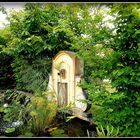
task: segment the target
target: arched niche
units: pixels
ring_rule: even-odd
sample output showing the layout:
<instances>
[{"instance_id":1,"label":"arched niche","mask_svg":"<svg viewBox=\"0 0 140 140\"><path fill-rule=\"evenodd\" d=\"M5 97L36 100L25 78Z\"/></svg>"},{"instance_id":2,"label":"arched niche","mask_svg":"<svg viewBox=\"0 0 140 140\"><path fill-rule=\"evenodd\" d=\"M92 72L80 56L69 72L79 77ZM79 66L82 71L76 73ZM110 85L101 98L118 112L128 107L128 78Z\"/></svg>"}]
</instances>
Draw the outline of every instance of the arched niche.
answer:
<instances>
[{"instance_id":1,"label":"arched niche","mask_svg":"<svg viewBox=\"0 0 140 140\"><path fill-rule=\"evenodd\" d=\"M76 56L74 52L66 51L61 51L56 54L52 61L52 74L51 79L52 81L50 82L53 87L52 88L55 92L57 97L57 101L60 106L70 105L71 104L76 108L78 108L84 111L87 109L87 104L80 101L81 99L83 100L87 99L86 93L84 92L83 91L81 87L79 87L79 84L84 74L83 67L83 61Z\"/></svg>"}]
</instances>

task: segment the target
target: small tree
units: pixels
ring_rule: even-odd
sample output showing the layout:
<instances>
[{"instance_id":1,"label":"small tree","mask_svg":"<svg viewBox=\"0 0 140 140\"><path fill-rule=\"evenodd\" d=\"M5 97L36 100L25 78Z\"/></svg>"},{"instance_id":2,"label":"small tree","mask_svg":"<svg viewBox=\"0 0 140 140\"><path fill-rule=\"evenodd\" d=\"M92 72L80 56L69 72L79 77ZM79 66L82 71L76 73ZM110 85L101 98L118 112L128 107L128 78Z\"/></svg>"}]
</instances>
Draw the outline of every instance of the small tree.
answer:
<instances>
[{"instance_id":1,"label":"small tree","mask_svg":"<svg viewBox=\"0 0 140 140\"><path fill-rule=\"evenodd\" d=\"M99 68L100 74L106 72L107 74L106 76L110 79L112 87L114 87L116 90L110 94L107 92L103 92L105 93L92 97L98 97L94 99L97 105L101 105L97 115L94 116L94 118L98 124L102 124L105 129L107 124L120 128L120 132L122 132L122 136L140 136L139 120L140 94L139 95L140 89L139 79L140 57L139 51L140 37L139 31L140 19L139 21L140 16L139 12L140 8L138 4L112 4L111 9L112 14L115 18L114 21L114 30L117 32L110 36L111 39L108 44L107 48L111 48L112 52L110 56L108 56L108 61L104 61L104 69ZM98 92L101 93L101 91ZM97 77L96 73L95 74Z\"/></svg>"}]
</instances>

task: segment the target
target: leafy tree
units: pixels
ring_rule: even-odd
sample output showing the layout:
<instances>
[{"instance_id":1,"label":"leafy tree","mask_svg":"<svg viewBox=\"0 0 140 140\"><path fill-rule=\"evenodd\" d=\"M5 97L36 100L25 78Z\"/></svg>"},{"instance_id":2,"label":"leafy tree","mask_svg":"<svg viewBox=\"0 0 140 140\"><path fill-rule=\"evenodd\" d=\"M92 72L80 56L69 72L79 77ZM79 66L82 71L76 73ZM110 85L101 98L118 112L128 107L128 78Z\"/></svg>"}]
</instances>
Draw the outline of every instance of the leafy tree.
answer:
<instances>
[{"instance_id":1,"label":"leafy tree","mask_svg":"<svg viewBox=\"0 0 140 140\"><path fill-rule=\"evenodd\" d=\"M108 6L111 8L111 15L115 17L113 23L114 27L111 31L103 30L106 32L110 33L110 35L102 33L95 37L94 41L101 37L100 42L101 46L97 45L93 51L93 53L91 49L86 53L82 53L84 57L85 55L85 59L88 60L89 64L87 63L88 66L91 66L89 70L91 74L88 82L84 85L90 94L90 98L93 104L93 108L96 107L95 111L99 112L93 112L93 118L97 124L101 124L105 128L107 124L115 127L119 127L122 136L140 136L139 125L139 97L140 99L139 93L140 89L139 82L139 44L140 40L139 33L139 27L140 23L139 16L140 16L139 12L140 8L138 4L113 4ZM112 87L114 87L115 91L108 92L106 88L106 84L104 84L103 79L109 79L111 83ZM103 58L102 55L97 55L99 50L100 54L102 50L104 53ZM96 33L100 30L97 28ZM101 38L102 34L105 37Z\"/></svg>"},{"instance_id":2,"label":"leafy tree","mask_svg":"<svg viewBox=\"0 0 140 140\"><path fill-rule=\"evenodd\" d=\"M65 30L61 29L62 28L59 24L61 13L59 10L61 6L57 5L33 4L28 3L27 5L26 3L24 10L18 12L14 11L13 11L9 17L10 21L10 25L11 39L8 43L8 47L3 50L13 56L14 60L12 66L15 73L15 74L17 89L30 91L34 92L38 92L46 90L48 77L48 73L50 72L51 68L51 58L60 50L67 49L67 51L70 46L71 41Z\"/></svg>"},{"instance_id":3,"label":"leafy tree","mask_svg":"<svg viewBox=\"0 0 140 140\"><path fill-rule=\"evenodd\" d=\"M0 37L0 67L1 65L0 70L0 89L14 88L15 86L15 81L12 68L11 65L11 64L13 61L13 60L12 56L5 52L2 51L7 47L7 43L10 36L10 33L8 32L8 28L4 28L6 29L2 29L0 32L1 36Z\"/></svg>"},{"instance_id":4,"label":"leafy tree","mask_svg":"<svg viewBox=\"0 0 140 140\"><path fill-rule=\"evenodd\" d=\"M112 110L109 115L110 123L117 126L117 125L120 126L121 130L125 136L140 136L139 125L139 100L140 96L139 94L140 90L139 77L140 60L139 49L140 38L139 33L140 22L139 18L140 16L139 12L140 8L138 4L114 4L112 8L112 13L115 14L117 13L117 17L114 21L114 25L116 30L116 34L114 37L113 44L111 41L111 47L114 51L113 56L112 54L111 67L112 65L111 71L112 71L110 75L112 82L112 86L116 88L116 93L112 94L110 98L106 103L108 107L110 106Z\"/></svg>"},{"instance_id":5,"label":"leafy tree","mask_svg":"<svg viewBox=\"0 0 140 140\"><path fill-rule=\"evenodd\" d=\"M50 73L51 67L51 60L58 51L62 50L66 50L79 51L79 49L75 46L81 46L80 41L84 42L84 38L82 38L82 34L84 35L88 30L85 28L88 24L88 20L86 23L86 14L89 13L91 6L87 4L84 5L80 4L73 5L75 4L66 5L64 4L40 4L28 3L22 11L17 12L13 11L9 17L10 25L11 39L8 43L8 47L4 50L11 54L14 58L14 61L12 65L15 74L17 89L30 91L35 92L40 92L45 90L47 86L48 73ZM78 18L78 14L82 16ZM88 9L84 11L85 7ZM74 6L73 9L70 7Z\"/></svg>"}]
</instances>

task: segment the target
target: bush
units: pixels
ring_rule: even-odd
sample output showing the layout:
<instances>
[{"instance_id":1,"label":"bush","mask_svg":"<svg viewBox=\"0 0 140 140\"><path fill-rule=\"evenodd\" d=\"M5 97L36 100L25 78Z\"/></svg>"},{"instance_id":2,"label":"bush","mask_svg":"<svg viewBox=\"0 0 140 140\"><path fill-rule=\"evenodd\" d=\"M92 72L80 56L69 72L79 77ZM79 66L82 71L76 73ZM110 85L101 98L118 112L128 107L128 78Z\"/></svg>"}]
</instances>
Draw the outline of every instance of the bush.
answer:
<instances>
[{"instance_id":1,"label":"bush","mask_svg":"<svg viewBox=\"0 0 140 140\"><path fill-rule=\"evenodd\" d=\"M13 57L12 57L9 55L3 52L0 52L0 89L9 89L7 88L11 89L15 87L15 80L13 72L11 65L11 64L13 61Z\"/></svg>"},{"instance_id":2,"label":"bush","mask_svg":"<svg viewBox=\"0 0 140 140\"><path fill-rule=\"evenodd\" d=\"M51 93L44 92L41 94L36 94L36 95L32 97L31 102L27 108L27 110L28 110L31 117L31 118L28 122L29 124L27 125L30 125L31 131L33 133L37 136L43 134L41 133L45 133L45 130L50 127L50 126L52 122L52 121L56 115L57 111L57 105L55 99L55 98L51 100L48 100L48 95Z\"/></svg>"}]
</instances>

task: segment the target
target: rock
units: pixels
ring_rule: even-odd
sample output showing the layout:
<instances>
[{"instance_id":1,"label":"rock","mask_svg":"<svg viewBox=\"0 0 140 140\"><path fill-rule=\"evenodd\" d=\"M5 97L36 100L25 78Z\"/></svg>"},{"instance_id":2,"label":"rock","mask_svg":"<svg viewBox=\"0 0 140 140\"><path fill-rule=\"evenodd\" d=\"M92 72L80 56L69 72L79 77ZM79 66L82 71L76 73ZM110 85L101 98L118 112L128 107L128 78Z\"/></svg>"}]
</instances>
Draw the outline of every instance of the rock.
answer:
<instances>
[{"instance_id":1,"label":"rock","mask_svg":"<svg viewBox=\"0 0 140 140\"><path fill-rule=\"evenodd\" d=\"M22 121L15 121L17 122L12 122L11 126L14 127L18 127L24 124L23 123Z\"/></svg>"}]
</instances>

